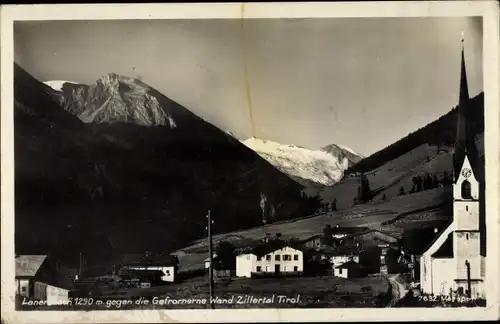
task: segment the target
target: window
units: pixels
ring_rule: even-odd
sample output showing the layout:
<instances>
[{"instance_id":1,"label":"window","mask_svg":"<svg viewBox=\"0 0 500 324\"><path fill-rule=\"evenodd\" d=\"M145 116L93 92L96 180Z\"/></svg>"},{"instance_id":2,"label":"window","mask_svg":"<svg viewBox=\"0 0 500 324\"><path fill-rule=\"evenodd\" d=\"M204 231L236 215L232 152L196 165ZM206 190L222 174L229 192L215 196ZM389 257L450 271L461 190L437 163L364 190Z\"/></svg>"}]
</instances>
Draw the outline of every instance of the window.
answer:
<instances>
[{"instance_id":1,"label":"window","mask_svg":"<svg viewBox=\"0 0 500 324\"><path fill-rule=\"evenodd\" d=\"M466 211L468 211L468 206L466 206Z\"/></svg>"},{"instance_id":2,"label":"window","mask_svg":"<svg viewBox=\"0 0 500 324\"><path fill-rule=\"evenodd\" d=\"M275 255L275 261L280 261L280 255Z\"/></svg>"},{"instance_id":3,"label":"window","mask_svg":"<svg viewBox=\"0 0 500 324\"><path fill-rule=\"evenodd\" d=\"M469 235L470 234L466 233L466 239L469 240Z\"/></svg>"},{"instance_id":4,"label":"window","mask_svg":"<svg viewBox=\"0 0 500 324\"><path fill-rule=\"evenodd\" d=\"M24 286L22 288L21 286L21 291L24 292L26 292L27 288L28 287Z\"/></svg>"},{"instance_id":5,"label":"window","mask_svg":"<svg viewBox=\"0 0 500 324\"><path fill-rule=\"evenodd\" d=\"M169 276L170 276L170 270L166 270L166 275Z\"/></svg>"},{"instance_id":6,"label":"window","mask_svg":"<svg viewBox=\"0 0 500 324\"><path fill-rule=\"evenodd\" d=\"M465 180L462 183L461 190L461 194L463 199L472 199L471 190L471 185L469 181Z\"/></svg>"},{"instance_id":7,"label":"window","mask_svg":"<svg viewBox=\"0 0 500 324\"><path fill-rule=\"evenodd\" d=\"M287 255L289 254L285 255L284 254L283 259L285 261L290 261L291 259L291 255Z\"/></svg>"},{"instance_id":8,"label":"window","mask_svg":"<svg viewBox=\"0 0 500 324\"><path fill-rule=\"evenodd\" d=\"M250 260L250 255L247 255L246 258L248 260Z\"/></svg>"},{"instance_id":9,"label":"window","mask_svg":"<svg viewBox=\"0 0 500 324\"><path fill-rule=\"evenodd\" d=\"M298 267L296 266L295 265L293 271L296 272L298 271Z\"/></svg>"},{"instance_id":10,"label":"window","mask_svg":"<svg viewBox=\"0 0 500 324\"><path fill-rule=\"evenodd\" d=\"M296 254L295 253L294 258L295 261L299 260L299 258L298 254Z\"/></svg>"},{"instance_id":11,"label":"window","mask_svg":"<svg viewBox=\"0 0 500 324\"><path fill-rule=\"evenodd\" d=\"M257 272L261 272L261 266L257 266L256 269Z\"/></svg>"},{"instance_id":12,"label":"window","mask_svg":"<svg viewBox=\"0 0 500 324\"><path fill-rule=\"evenodd\" d=\"M266 260L269 261L271 260L271 255L266 255Z\"/></svg>"}]
</instances>

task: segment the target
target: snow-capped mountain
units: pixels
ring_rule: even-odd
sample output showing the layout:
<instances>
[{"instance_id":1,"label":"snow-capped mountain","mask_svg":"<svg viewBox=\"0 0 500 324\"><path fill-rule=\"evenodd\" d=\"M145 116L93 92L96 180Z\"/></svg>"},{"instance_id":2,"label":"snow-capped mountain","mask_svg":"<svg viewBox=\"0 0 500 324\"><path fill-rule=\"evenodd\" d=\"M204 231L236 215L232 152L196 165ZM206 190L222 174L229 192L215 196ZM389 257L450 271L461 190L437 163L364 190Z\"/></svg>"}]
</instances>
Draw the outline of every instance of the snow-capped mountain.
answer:
<instances>
[{"instance_id":1,"label":"snow-capped mountain","mask_svg":"<svg viewBox=\"0 0 500 324\"><path fill-rule=\"evenodd\" d=\"M159 103L154 93L154 89L137 79L126 77L114 73L110 73L97 79L96 83L91 85L78 84L67 81L48 81L44 83L49 86L55 91L54 95L64 109L77 117L85 123L109 123L120 122L133 123L145 126L154 126L161 125L175 128L177 124L172 115L164 110Z\"/></svg>"},{"instance_id":2,"label":"snow-capped mountain","mask_svg":"<svg viewBox=\"0 0 500 324\"><path fill-rule=\"evenodd\" d=\"M77 84L76 82L60 80L51 80L53 81L48 81L44 82L46 85L57 91L62 91L62 89L65 83L72 84Z\"/></svg>"},{"instance_id":3,"label":"snow-capped mountain","mask_svg":"<svg viewBox=\"0 0 500 324\"><path fill-rule=\"evenodd\" d=\"M327 186L331 186L341 179L345 170L363 158L363 157L349 149L333 144L326 147L320 150L312 150L293 145L286 145L253 137L241 142L253 150L282 172L304 185L318 184Z\"/></svg>"}]
</instances>

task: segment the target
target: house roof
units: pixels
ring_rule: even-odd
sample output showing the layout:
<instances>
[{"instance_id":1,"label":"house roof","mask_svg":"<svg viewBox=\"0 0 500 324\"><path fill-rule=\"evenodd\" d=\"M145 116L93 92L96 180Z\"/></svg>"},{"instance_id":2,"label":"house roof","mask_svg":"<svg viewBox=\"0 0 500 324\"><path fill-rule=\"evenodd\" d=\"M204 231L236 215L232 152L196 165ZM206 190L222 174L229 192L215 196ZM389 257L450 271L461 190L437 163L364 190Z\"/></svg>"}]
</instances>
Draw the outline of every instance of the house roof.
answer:
<instances>
[{"instance_id":1,"label":"house roof","mask_svg":"<svg viewBox=\"0 0 500 324\"><path fill-rule=\"evenodd\" d=\"M249 253L255 254L257 256L262 256L284 248L286 247L290 247L301 251L304 249L303 246L297 243L284 241L285 240L271 240L273 241L266 242L255 247L248 252Z\"/></svg>"},{"instance_id":2,"label":"house roof","mask_svg":"<svg viewBox=\"0 0 500 324\"><path fill-rule=\"evenodd\" d=\"M46 260L47 256L45 255L21 255L16 257L15 262L16 260L16 277L32 277L36 275L44 261Z\"/></svg>"},{"instance_id":3,"label":"house roof","mask_svg":"<svg viewBox=\"0 0 500 324\"><path fill-rule=\"evenodd\" d=\"M408 230L404 233L402 240L402 246L403 250L407 253L414 254L422 254L430 248L435 241L449 225L443 228L436 233L433 228L424 228Z\"/></svg>"},{"instance_id":4,"label":"house roof","mask_svg":"<svg viewBox=\"0 0 500 324\"><path fill-rule=\"evenodd\" d=\"M323 236L323 234L315 234L300 240L301 243L305 243L318 238L322 238Z\"/></svg>"},{"instance_id":5,"label":"house roof","mask_svg":"<svg viewBox=\"0 0 500 324\"><path fill-rule=\"evenodd\" d=\"M362 248L358 246L354 245L351 245L346 244L342 245L333 247L327 246L321 248L318 252L319 253L323 255L330 256L344 256L359 255L359 254L362 250Z\"/></svg>"},{"instance_id":6,"label":"house roof","mask_svg":"<svg viewBox=\"0 0 500 324\"><path fill-rule=\"evenodd\" d=\"M346 262L334 268L341 269L346 269L350 270L357 269L361 269L364 267L360 265L360 264L356 262L351 260L351 261Z\"/></svg>"},{"instance_id":7,"label":"house roof","mask_svg":"<svg viewBox=\"0 0 500 324\"><path fill-rule=\"evenodd\" d=\"M357 238L359 238L366 235L370 235L371 234L375 236L379 233L387 236L393 239L393 242L388 242L390 243L394 243L400 239L401 238L401 234L397 234L378 229L368 229L368 228L364 230L357 233L354 233L349 235L342 238L342 240L347 240ZM381 241L385 241L387 242L388 241L380 237L377 237L377 240Z\"/></svg>"},{"instance_id":8,"label":"house roof","mask_svg":"<svg viewBox=\"0 0 500 324\"><path fill-rule=\"evenodd\" d=\"M332 234L352 234L356 233L363 232L369 229L368 227L342 227L338 226L340 227L332 227L331 232L332 230Z\"/></svg>"},{"instance_id":9,"label":"house roof","mask_svg":"<svg viewBox=\"0 0 500 324\"><path fill-rule=\"evenodd\" d=\"M126 254L121 256L121 263L125 265L146 266L176 266L179 262L178 257L174 255L162 254Z\"/></svg>"},{"instance_id":10,"label":"house roof","mask_svg":"<svg viewBox=\"0 0 500 324\"><path fill-rule=\"evenodd\" d=\"M120 276L134 276L138 277L153 276L164 276L163 272L159 270L145 270L127 269L121 269L119 273Z\"/></svg>"}]
</instances>

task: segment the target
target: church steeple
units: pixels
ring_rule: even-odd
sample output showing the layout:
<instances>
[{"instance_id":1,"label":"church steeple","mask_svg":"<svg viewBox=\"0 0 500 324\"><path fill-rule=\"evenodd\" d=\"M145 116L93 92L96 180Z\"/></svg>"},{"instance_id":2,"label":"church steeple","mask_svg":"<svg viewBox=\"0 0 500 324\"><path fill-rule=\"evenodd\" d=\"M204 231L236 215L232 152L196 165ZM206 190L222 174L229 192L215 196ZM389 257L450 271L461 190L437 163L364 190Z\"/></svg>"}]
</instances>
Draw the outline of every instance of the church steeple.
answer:
<instances>
[{"instance_id":1,"label":"church steeple","mask_svg":"<svg viewBox=\"0 0 500 324\"><path fill-rule=\"evenodd\" d=\"M459 176L466 155L471 160L475 160L477 154L475 144L474 136L470 129L470 121L468 121L468 117L470 108L468 107L470 102L467 77L466 70L464 50L464 36L462 32L461 49L461 66L460 85L459 104L457 110L457 130L455 142L455 150L453 162L454 180L456 182ZM473 164L475 161L471 161Z\"/></svg>"}]
</instances>

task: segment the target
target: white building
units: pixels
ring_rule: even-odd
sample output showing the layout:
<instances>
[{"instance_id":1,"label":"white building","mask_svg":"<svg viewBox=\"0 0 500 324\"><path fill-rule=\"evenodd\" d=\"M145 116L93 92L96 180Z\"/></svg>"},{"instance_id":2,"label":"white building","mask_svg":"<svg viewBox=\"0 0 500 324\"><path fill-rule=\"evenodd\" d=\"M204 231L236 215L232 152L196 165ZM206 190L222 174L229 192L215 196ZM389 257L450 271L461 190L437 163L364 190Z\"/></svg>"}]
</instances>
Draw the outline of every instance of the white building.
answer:
<instances>
[{"instance_id":1,"label":"white building","mask_svg":"<svg viewBox=\"0 0 500 324\"><path fill-rule=\"evenodd\" d=\"M338 253L340 254L330 256L330 262L334 270L336 267L348 262L351 261L358 263L359 263L359 255L357 254L342 254Z\"/></svg>"},{"instance_id":2,"label":"white building","mask_svg":"<svg viewBox=\"0 0 500 324\"><path fill-rule=\"evenodd\" d=\"M463 49L462 47L462 55L460 101L458 111L458 123L457 138L454 156L453 213L453 220L441 233L431 245L423 254L420 260L420 280L422 293L437 295L466 294L474 298L485 298L485 250L484 227L481 221L481 197L482 169L475 145L474 136L468 135L469 125L466 117L469 112L466 108L469 100Z\"/></svg>"},{"instance_id":3,"label":"white building","mask_svg":"<svg viewBox=\"0 0 500 324\"><path fill-rule=\"evenodd\" d=\"M146 253L145 255L127 255L123 256L122 263L123 269L133 270L152 271L161 271L163 275L161 276L161 280L165 282L174 282L175 280L178 267L178 261L177 257L170 255L154 254L150 254Z\"/></svg>"},{"instance_id":4,"label":"white building","mask_svg":"<svg viewBox=\"0 0 500 324\"><path fill-rule=\"evenodd\" d=\"M68 288L53 285L42 282L35 282L34 287L35 287L34 291L35 295L34 294L35 299L40 300L45 300L49 306L54 305L63 305L69 303L71 290Z\"/></svg>"},{"instance_id":5,"label":"white building","mask_svg":"<svg viewBox=\"0 0 500 324\"><path fill-rule=\"evenodd\" d=\"M282 241L271 241L255 248L250 252L236 256L236 277L251 277L257 275L276 274L274 275L301 274L304 270L304 258L303 253L300 247L293 246Z\"/></svg>"},{"instance_id":6,"label":"white building","mask_svg":"<svg viewBox=\"0 0 500 324\"><path fill-rule=\"evenodd\" d=\"M60 276L49 261L46 255L21 255L16 257L16 293L23 297L27 298L31 300L46 301L48 305L68 304L72 287L72 283Z\"/></svg>"},{"instance_id":7,"label":"white building","mask_svg":"<svg viewBox=\"0 0 500 324\"><path fill-rule=\"evenodd\" d=\"M352 260L347 262L346 262L338 266L334 267L334 276L338 277L347 278L359 277L364 275L367 273L366 272L362 266L357 262L356 262Z\"/></svg>"},{"instance_id":8,"label":"white building","mask_svg":"<svg viewBox=\"0 0 500 324\"><path fill-rule=\"evenodd\" d=\"M44 264L46 263L47 255L21 255L15 257L16 269L15 279L16 283L16 294L26 297L30 298L34 297L35 293L35 281L41 276Z\"/></svg>"}]
</instances>

